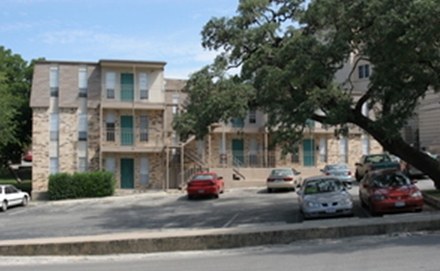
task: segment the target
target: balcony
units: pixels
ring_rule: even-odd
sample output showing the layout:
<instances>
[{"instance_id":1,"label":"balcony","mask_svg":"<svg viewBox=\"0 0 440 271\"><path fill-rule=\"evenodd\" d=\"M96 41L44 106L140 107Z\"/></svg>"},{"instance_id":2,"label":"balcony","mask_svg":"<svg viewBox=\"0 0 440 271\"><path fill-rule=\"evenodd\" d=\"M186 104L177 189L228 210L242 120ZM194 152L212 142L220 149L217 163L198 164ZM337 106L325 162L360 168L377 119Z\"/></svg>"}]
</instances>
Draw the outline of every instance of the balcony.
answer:
<instances>
[{"instance_id":1,"label":"balcony","mask_svg":"<svg viewBox=\"0 0 440 271\"><path fill-rule=\"evenodd\" d=\"M104 128L102 132L101 140L103 152L131 152L135 153L144 152L161 152L164 147L164 137L163 133L156 130L150 129L119 128Z\"/></svg>"}]
</instances>

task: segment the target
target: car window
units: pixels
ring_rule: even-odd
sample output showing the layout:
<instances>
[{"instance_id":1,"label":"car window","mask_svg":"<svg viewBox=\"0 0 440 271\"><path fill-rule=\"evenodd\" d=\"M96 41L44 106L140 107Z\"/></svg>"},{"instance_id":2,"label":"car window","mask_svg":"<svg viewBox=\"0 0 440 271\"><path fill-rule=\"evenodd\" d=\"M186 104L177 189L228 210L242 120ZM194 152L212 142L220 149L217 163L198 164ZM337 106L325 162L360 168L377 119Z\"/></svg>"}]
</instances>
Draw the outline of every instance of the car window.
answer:
<instances>
[{"instance_id":1,"label":"car window","mask_svg":"<svg viewBox=\"0 0 440 271\"><path fill-rule=\"evenodd\" d=\"M277 176L292 175L292 171L288 169L276 169L271 172L272 177L273 176Z\"/></svg>"},{"instance_id":2,"label":"car window","mask_svg":"<svg viewBox=\"0 0 440 271\"><path fill-rule=\"evenodd\" d=\"M366 157L366 162L371 163L376 163L387 162L391 162L391 160L389 156L385 155L373 155L375 156L370 156Z\"/></svg>"},{"instance_id":3,"label":"car window","mask_svg":"<svg viewBox=\"0 0 440 271\"><path fill-rule=\"evenodd\" d=\"M192 179L193 181L208 180L213 180L213 176L210 174L202 174L198 175L195 175Z\"/></svg>"},{"instance_id":4,"label":"car window","mask_svg":"<svg viewBox=\"0 0 440 271\"><path fill-rule=\"evenodd\" d=\"M327 170L343 170L348 169L348 166L344 164L331 164L330 166L329 164Z\"/></svg>"},{"instance_id":5,"label":"car window","mask_svg":"<svg viewBox=\"0 0 440 271\"><path fill-rule=\"evenodd\" d=\"M375 187L386 187L397 186L410 185L411 183L410 179L409 179L405 176L402 174L396 174L392 173L390 174L379 174L374 176L372 182L372 186Z\"/></svg>"},{"instance_id":6,"label":"car window","mask_svg":"<svg viewBox=\"0 0 440 271\"><path fill-rule=\"evenodd\" d=\"M324 179L326 180L321 180L309 181L305 184L304 193L307 194L314 194L321 193L336 192L341 191L344 189L344 185L339 180L331 179Z\"/></svg>"}]
</instances>

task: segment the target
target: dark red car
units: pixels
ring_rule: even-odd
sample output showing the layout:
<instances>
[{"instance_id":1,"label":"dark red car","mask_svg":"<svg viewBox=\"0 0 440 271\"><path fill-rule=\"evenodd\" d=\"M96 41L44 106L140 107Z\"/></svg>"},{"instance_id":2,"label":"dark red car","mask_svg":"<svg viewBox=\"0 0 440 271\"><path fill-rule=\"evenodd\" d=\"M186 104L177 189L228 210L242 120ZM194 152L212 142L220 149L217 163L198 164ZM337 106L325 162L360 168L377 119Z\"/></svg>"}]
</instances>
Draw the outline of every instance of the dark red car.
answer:
<instances>
[{"instance_id":1,"label":"dark red car","mask_svg":"<svg viewBox=\"0 0 440 271\"><path fill-rule=\"evenodd\" d=\"M32 152L33 151L29 150L25 152L23 156L23 160L27 162L32 162Z\"/></svg>"},{"instance_id":2,"label":"dark red car","mask_svg":"<svg viewBox=\"0 0 440 271\"><path fill-rule=\"evenodd\" d=\"M367 173L365 177L361 182L359 188L359 197L363 207L367 207L372 215L386 213L410 211L422 211L423 205L423 196L418 187L414 185L415 181L411 181L408 177L399 170L379 170L377 171L372 171Z\"/></svg>"},{"instance_id":3,"label":"dark red car","mask_svg":"<svg viewBox=\"0 0 440 271\"><path fill-rule=\"evenodd\" d=\"M199 172L193 176L191 180L187 183L187 191L188 199L191 199L197 196L206 195L211 195L218 199L219 194L224 192L224 182L222 177L213 172Z\"/></svg>"}]
</instances>

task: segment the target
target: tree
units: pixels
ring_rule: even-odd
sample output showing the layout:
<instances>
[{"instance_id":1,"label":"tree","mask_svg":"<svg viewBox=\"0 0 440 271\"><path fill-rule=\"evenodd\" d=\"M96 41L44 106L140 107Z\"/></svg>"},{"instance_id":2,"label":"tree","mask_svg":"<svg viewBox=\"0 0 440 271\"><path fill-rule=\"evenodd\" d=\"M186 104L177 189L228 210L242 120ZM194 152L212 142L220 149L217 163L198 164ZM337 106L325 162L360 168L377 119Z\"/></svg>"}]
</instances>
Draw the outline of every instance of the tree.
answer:
<instances>
[{"instance_id":1,"label":"tree","mask_svg":"<svg viewBox=\"0 0 440 271\"><path fill-rule=\"evenodd\" d=\"M32 125L32 112L29 104L32 74L33 70L33 61L30 65L17 54L13 54L11 50L5 48L0 45L0 132L1 136L0 145L0 166L2 167L7 165L9 161L14 161L19 160L23 152L23 148L28 147L31 141Z\"/></svg>"},{"instance_id":2,"label":"tree","mask_svg":"<svg viewBox=\"0 0 440 271\"><path fill-rule=\"evenodd\" d=\"M307 118L335 128L336 135L345 135L349 126L359 126L382 145L384 149L421 169L440 187L440 163L409 145L403 140L400 131L410 118L414 116L416 107L428 90L440 91L440 32L437 26L440 22L440 6L438 0L344 0L312 0L308 7L302 0L241 0L237 10L237 15L231 18L212 18L202 29L202 45L207 49L220 51L214 63L193 74L187 84L190 102L186 111L175 120L174 127L183 138L193 134L201 137L208 132L207 126L212 123L229 119L244 114L249 107L259 108L268 115L268 127L274 133L276 141L286 149L301 137L306 126ZM357 62L366 61L373 67L370 82L358 100L354 98L353 83L348 76L346 82L335 82L335 76L349 61L353 61L350 74L357 72ZM362 108L365 103L374 114L374 119L362 114ZM232 75L226 71L239 67L240 74Z\"/></svg>"}]
</instances>

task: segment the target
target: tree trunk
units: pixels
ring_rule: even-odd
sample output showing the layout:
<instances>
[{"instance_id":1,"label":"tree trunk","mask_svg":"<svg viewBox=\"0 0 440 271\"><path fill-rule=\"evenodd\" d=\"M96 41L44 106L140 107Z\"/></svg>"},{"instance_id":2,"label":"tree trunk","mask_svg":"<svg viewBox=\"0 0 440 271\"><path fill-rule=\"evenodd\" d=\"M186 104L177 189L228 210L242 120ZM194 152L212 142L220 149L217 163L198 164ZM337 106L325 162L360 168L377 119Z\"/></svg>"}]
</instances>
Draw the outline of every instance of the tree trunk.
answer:
<instances>
[{"instance_id":1,"label":"tree trunk","mask_svg":"<svg viewBox=\"0 0 440 271\"><path fill-rule=\"evenodd\" d=\"M431 178L434 182L436 188L440 190L440 163L436 160L432 158L428 155L414 148L404 141L401 136L395 138L391 140L386 140L386 135L384 131L380 129L375 129L371 127L372 120L362 115L356 114L356 119L352 122L367 132L376 140L382 145L385 150L397 156L401 159L415 167Z\"/></svg>"}]
</instances>

